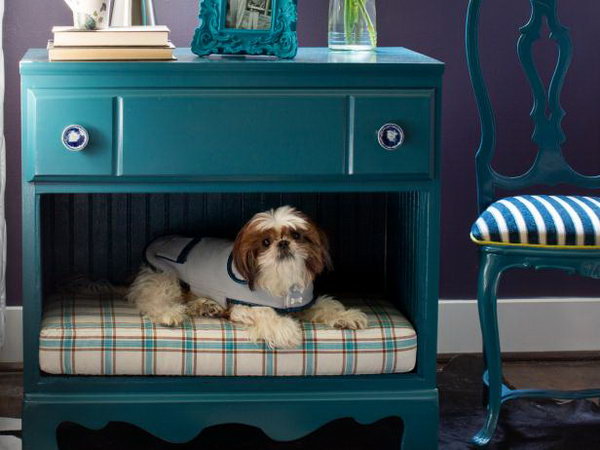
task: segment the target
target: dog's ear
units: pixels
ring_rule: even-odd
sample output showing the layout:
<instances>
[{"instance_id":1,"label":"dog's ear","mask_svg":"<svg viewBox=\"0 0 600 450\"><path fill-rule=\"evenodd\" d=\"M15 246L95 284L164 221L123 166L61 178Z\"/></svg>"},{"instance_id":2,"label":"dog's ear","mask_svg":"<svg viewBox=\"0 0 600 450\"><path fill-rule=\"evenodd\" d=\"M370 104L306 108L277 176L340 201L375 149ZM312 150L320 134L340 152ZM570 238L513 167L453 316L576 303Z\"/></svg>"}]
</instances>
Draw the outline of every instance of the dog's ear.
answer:
<instances>
[{"instance_id":1,"label":"dog's ear","mask_svg":"<svg viewBox=\"0 0 600 450\"><path fill-rule=\"evenodd\" d=\"M332 270L333 266L329 250L329 241L325 232L309 218L305 217L307 225L305 233L305 237L309 245L309 252L306 264L308 269L314 276L318 275L326 269Z\"/></svg>"},{"instance_id":2,"label":"dog's ear","mask_svg":"<svg viewBox=\"0 0 600 450\"><path fill-rule=\"evenodd\" d=\"M321 257L325 268L329 270L333 270L333 263L330 255L330 251L329 240L324 230L314 225L317 229L317 230L321 244L320 246L321 250Z\"/></svg>"},{"instance_id":3,"label":"dog's ear","mask_svg":"<svg viewBox=\"0 0 600 450\"><path fill-rule=\"evenodd\" d=\"M233 261L237 270L248 283L250 290L254 290L255 282L258 273L258 269L256 241L253 227L249 222L240 230L234 242L233 249Z\"/></svg>"}]
</instances>

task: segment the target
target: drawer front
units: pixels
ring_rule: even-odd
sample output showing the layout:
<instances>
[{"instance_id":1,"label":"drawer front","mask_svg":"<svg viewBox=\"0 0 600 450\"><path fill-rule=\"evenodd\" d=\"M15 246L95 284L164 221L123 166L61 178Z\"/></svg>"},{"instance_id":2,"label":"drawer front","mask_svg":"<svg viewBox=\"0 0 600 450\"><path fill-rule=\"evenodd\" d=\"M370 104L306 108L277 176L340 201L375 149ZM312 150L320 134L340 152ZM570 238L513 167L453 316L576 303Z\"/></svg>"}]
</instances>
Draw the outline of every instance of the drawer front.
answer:
<instances>
[{"instance_id":1,"label":"drawer front","mask_svg":"<svg viewBox=\"0 0 600 450\"><path fill-rule=\"evenodd\" d=\"M341 94L297 93L276 91L254 91L250 93L175 93L171 91L163 93L154 92L150 95L125 95L122 100L123 130L123 143L118 166L118 175L169 175L174 176L199 175L203 176L304 175L343 174L346 170L347 116L347 97Z\"/></svg>"},{"instance_id":2,"label":"drawer front","mask_svg":"<svg viewBox=\"0 0 600 450\"><path fill-rule=\"evenodd\" d=\"M37 175L144 176L260 176L361 175L432 175L434 134L434 90L376 91L287 91L279 90L238 92L226 91L124 91L37 89L28 91L28 105L25 170L29 180ZM89 142L82 151L69 151L61 140L64 128L76 123L87 130ZM396 150L385 150L378 139L378 130L387 123L397 124L404 132L404 142Z\"/></svg>"},{"instance_id":3,"label":"drawer front","mask_svg":"<svg viewBox=\"0 0 600 450\"><path fill-rule=\"evenodd\" d=\"M428 175L432 174L434 141L434 90L408 90L399 92L358 95L352 96L354 132L350 158L350 171L355 174L405 174ZM387 124L394 124L400 127L404 140L396 149L387 149L383 147L378 136L380 129Z\"/></svg>"},{"instance_id":4,"label":"drawer front","mask_svg":"<svg viewBox=\"0 0 600 450\"><path fill-rule=\"evenodd\" d=\"M92 91L79 91L75 93L71 91L43 90L28 92L28 103L27 144L28 154L25 162L28 179L36 175L110 175L112 171L113 139L113 97L100 95ZM87 129L89 141L86 147L80 151L69 151L62 142L63 129L74 123Z\"/></svg>"}]
</instances>

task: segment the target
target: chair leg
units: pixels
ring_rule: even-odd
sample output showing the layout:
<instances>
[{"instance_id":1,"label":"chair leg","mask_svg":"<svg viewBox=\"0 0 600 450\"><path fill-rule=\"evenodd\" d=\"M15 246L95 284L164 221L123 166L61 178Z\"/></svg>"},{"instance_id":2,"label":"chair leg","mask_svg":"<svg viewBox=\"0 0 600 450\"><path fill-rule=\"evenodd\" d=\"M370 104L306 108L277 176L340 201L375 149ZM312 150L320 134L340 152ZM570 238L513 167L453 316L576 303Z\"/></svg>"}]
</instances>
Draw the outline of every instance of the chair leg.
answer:
<instances>
[{"instance_id":1,"label":"chair leg","mask_svg":"<svg viewBox=\"0 0 600 450\"><path fill-rule=\"evenodd\" d=\"M487 445L494 434L497 424L501 405L502 383L502 364L497 312L497 287L503 269L496 255L483 253L480 267L478 285L478 305L484 350L484 359L489 379L489 386L487 390L487 415L485 423L479 432L471 439L475 445L482 446Z\"/></svg>"},{"instance_id":2,"label":"chair leg","mask_svg":"<svg viewBox=\"0 0 600 450\"><path fill-rule=\"evenodd\" d=\"M486 383L482 383L482 407L487 408L489 397L489 389ZM483 372L484 374L487 370L486 355L485 346L484 344L482 349L483 365Z\"/></svg>"}]
</instances>

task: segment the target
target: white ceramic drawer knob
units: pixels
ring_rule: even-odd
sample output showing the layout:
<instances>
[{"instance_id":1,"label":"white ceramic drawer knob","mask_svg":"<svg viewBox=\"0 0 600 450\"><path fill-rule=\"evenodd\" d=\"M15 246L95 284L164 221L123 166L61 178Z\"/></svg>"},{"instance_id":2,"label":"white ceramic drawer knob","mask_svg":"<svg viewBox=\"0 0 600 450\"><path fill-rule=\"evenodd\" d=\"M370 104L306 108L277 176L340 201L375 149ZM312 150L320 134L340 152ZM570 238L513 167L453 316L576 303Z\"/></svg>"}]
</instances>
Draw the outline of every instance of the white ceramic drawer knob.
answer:
<instances>
[{"instance_id":1,"label":"white ceramic drawer knob","mask_svg":"<svg viewBox=\"0 0 600 450\"><path fill-rule=\"evenodd\" d=\"M391 151L398 149L403 143L405 138L405 133L403 129L398 125L394 123L385 123L378 131L377 136L379 145L386 150Z\"/></svg>"},{"instance_id":2,"label":"white ceramic drawer knob","mask_svg":"<svg viewBox=\"0 0 600 450\"><path fill-rule=\"evenodd\" d=\"M61 139L63 144L67 150L75 152L79 152L86 148L89 142L89 135L87 131L83 126L77 124L73 124L68 126L63 130Z\"/></svg>"}]
</instances>

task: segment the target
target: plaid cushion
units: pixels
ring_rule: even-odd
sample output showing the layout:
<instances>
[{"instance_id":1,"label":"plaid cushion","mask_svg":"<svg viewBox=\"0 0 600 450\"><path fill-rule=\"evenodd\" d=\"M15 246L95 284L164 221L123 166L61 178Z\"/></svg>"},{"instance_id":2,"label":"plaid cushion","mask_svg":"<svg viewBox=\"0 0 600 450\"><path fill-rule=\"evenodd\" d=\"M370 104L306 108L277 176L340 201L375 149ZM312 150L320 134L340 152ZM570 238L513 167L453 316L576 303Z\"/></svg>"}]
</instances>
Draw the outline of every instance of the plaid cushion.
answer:
<instances>
[{"instance_id":1,"label":"plaid cushion","mask_svg":"<svg viewBox=\"0 0 600 450\"><path fill-rule=\"evenodd\" d=\"M137 310L121 298L80 295L58 297L45 309L40 338L40 366L43 371L53 374L84 375L177 375L200 376L295 376L373 374L407 372L415 367L417 339L413 326L389 303L371 299L356 299L343 302L348 305L361 308L369 317L368 328L358 331L334 329L323 325L303 323L304 341L300 348L273 350L261 343L250 343L245 329L226 320L206 318L189 319L182 326L173 328L156 325L141 316Z\"/></svg>"}]
</instances>

